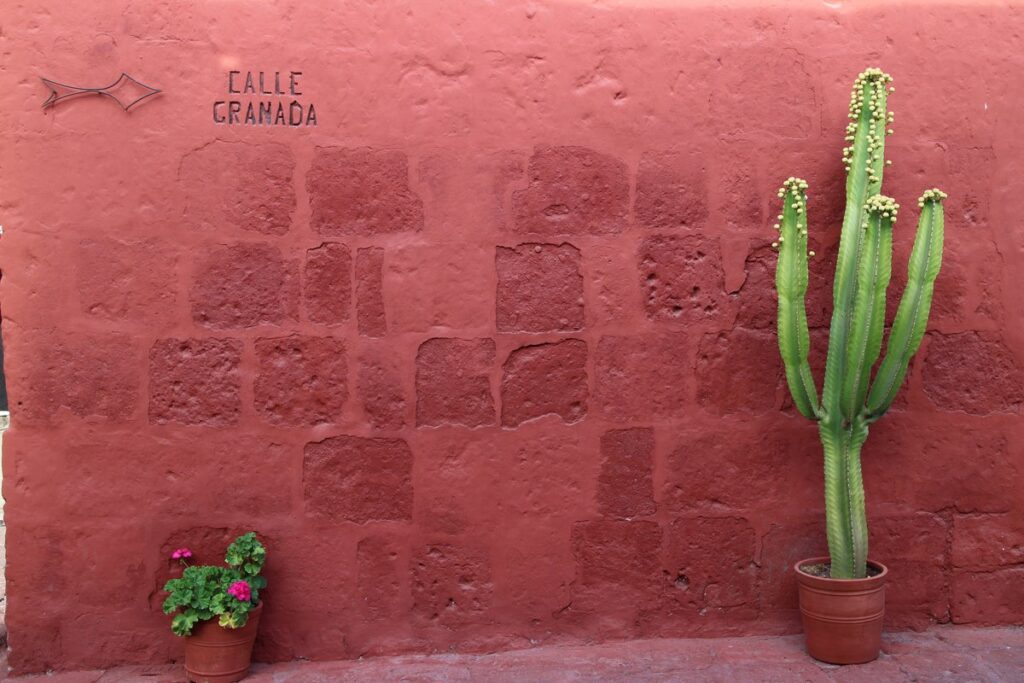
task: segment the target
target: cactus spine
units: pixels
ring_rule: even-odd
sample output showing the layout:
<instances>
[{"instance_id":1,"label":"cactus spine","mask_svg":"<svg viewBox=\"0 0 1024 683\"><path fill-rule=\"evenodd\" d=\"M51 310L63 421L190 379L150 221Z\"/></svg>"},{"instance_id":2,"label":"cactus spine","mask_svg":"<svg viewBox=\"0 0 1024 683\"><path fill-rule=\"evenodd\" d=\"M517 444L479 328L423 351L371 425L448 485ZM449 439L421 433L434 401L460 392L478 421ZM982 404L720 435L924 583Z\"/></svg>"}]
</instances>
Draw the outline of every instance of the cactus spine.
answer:
<instances>
[{"instance_id":1,"label":"cactus spine","mask_svg":"<svg viewBox=\"0 0 1024 683\"><path fill-rule=\"evenodd\" d=\"M889 337L885 356L871 383L871 372L880 354L885 323L885 298L891 271L892 232L900 205L880 194L884 167L884 143L894 116L886 109L891 77L878 69L868 69L857 77L852 92L843 162L847 172L846 203L833 289L834 307L830 328L824 385L820 401L808 362L809 336L805 307L808 272L807 227L807 183L799 178L787 178L778 194L784 205L775 228L781 232L773 244L779 252L776 276L778 299L778 338L787 381L797 411L818 423L824 454L826 521L832 578L863 578L866 574L868 535L860 456L871 423L883 415L891 405L924 333L943 250L943 191L930 189L919 198L920 219L908 267L909 277Z\"/></svg>"}]
</instances>

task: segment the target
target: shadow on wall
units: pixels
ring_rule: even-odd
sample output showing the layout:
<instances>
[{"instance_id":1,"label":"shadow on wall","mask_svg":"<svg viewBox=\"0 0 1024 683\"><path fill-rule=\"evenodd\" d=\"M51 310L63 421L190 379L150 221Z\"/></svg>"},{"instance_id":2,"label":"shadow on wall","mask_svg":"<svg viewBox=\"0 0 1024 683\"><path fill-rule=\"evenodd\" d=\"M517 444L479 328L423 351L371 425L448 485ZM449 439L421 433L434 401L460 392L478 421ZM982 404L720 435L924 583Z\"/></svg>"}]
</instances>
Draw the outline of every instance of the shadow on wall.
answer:
<instances>
[{"instance_id":1,"label":"shadow on wall","mask_svg":"<svg viewBox=\"0 0 1024 683\"><path fill-rule=\"evenodd\" d=\"M890 626L920 628L936 622L1021 622L1023 444L1024 326L1012 273L1024 272L1021 177L1021 57L1009 47L1024 28L1019 13L987 6L896 5L854 9L817 3L788 8L515 2L489 3L228 3L197 0L173 16L142 5L39 1L9 10L4 36L29 41L0 72L0 106L10 124L3 192L2 304L15 423L4 443L10 548L10 663L19 672L170 660L182 652L159 608L171 550L188 545L202 562L214 560L237 532L258 529L271 553L258 656L270 660L452 650L479 651L581 640L790 632L798 628L792 562L823 550L821 458L816 432L789 407L775 341L772 234L776 188L790 174L810 181L812 365L820 378L844 180L840 155L851 82L864 67L878 64L897 78L886 190L909 208L928 182L948 190L947 256L926 341L892 414L875 426L864 455L873 554L891 567ZM235 69L301 70L304 100L316 106L316 127L217 125L210 114ZM41 54L52 77L86 83L129 57L134 75L165 90L126 116L101 98L70 100L45 113L26 79L40 69ZM896 230L896 278L904 271L912 231Z\"/></svg>"}]
</instances>

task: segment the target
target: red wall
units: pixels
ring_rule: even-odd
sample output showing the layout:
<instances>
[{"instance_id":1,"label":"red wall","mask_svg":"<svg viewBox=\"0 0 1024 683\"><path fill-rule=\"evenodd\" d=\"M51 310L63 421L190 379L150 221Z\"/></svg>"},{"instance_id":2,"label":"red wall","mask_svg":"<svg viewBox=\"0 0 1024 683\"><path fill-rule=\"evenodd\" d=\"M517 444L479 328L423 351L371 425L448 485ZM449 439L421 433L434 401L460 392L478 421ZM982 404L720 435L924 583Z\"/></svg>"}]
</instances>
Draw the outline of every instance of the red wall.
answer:
<instances>
[{"instance_id":1,"label":"red wall","mask_svg":"<svg viewBox=\"0 0 1024 683\"><path fill-rule=\"evenodd\" d=\"M814 427L789 409L775 342L772 234L776 187L790 174L810 180L813 266L810 320L821 366L842 195L840 152L850 84L860 69L877 64L894 74L896 122L885 189L913 213L920 191L936 185L948 191L947 251L928 334L895 410L874 428L864 455L874 557L892 566L891 627L1024 622L1024 423L1024 306L1017 276L1024 269L1021 14L1002 3L853 8L794 3L789 11L665 2L103 2L35 0L5 9L2 37L2 311L13 420L4 451L11 662L18 671L164 661L182 652L159 609L170 549L187 544L213 562L235 531L256 528L271 550L259 658L341 658L400 651L492 650L571 640L789 632L798 629L790 563L823 549L820 449ZM228 71L300 72L297 101L315 107L316 126L217 124L215 101L291 102L292 96L228 95ZM165 91L127 114L105 98L70 100L44 112L42 76L86 87L110 82L122 71ZM901 288L914 220L906 214L898 229L894 290Z\"/></svg>"}]
</instances>

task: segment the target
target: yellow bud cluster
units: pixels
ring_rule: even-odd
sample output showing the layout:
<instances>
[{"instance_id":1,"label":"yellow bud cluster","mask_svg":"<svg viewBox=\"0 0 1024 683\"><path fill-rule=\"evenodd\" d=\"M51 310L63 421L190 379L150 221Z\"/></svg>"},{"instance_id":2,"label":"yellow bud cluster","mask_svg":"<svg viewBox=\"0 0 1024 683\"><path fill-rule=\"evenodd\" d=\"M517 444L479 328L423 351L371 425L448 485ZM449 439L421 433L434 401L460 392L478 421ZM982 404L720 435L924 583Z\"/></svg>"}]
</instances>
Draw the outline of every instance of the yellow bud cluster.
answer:
<instances>
[{"instance_id":1,"label":"yellow bud cluster","mask_svg":"<svg viewBox=\"0 0 1024 683\"><path fill-rule=\"evenodd\" d=\"M851 101L849 111L849 117L854 120L858 120L865 105L873 112L875 118L882 118L884 107L878 106L884 103L885 87L892 82L892 77L877 68L870 68L858 75L854 83L851 94ZM869 96L866 102L864 96L865 87L869 88ZM888 92L894 92L894 88L890 87Z\"/></svg>"},{"instance_id":2,"label":"yellow bud cluster","mask_svg":"<svg viewBox=\"0 0 1024 683\"><path fill-rule=\"evenodd\" d=\"M800 197L802 191L806 191L808 184L805 180L791 176L785 180L782 186L778 191L777 196L782 199L788 191L796 197Z\"/></svg>"},{"instance_id":3,"label":"yellow bud cluster","mask_svg":"<svg viewBox=\"0 0 1024 683\"><path fill-rule=\"evenodd\" d=\"M785 201L792 201L791 206L797 214L802 214L806 207L806 199L805 194L808 184L805 180L789 176L778 191L777 196ZM778 220L782 221L782 216L780 213Z\"/></svg>"},{"instance_id":4,"label":"yellow bud cluster","mask_svg":"<svg viewBox=\"0 0 1024 683\"><path fill-rule=\"evenodd\" d=\"M883 195L877 194L868 199L864 207L868 214L875 214L879 215L883 218L891 218L892 222L896 222L896 218L899 208L899 204L889 197Z\"/></svg>"},{"instance_id":5,"label":"yellow bud cluster","mask_svg":"<svg viewBox=\"0 0 1024 683\"><path fill-rule=\"evenodd\" d=\"M806 191L809 184L803 179L791 176L785 180L777 193L778 198L782 199L784 203L789 203L789 207L799 216L804 216L806 209ZM784 214L778 214L776 218L777 222L773 224L773 229L779 231L784 218ZM784 237L780 235L772 244L772 248L778 248L780 244L785 242ZM806 238L807 234L806 228L802 227L797 230L798 236Z\"/></svg>"},{"instance_id":6,"label":"yellow bud cluster","mask_svg":"<svg viewBox=\"0 0 1024 683\"><path fill-rule=\"evenodd\" d=\"M854 82L849 109L849 117L854 123L847 125L845 138L846 142L854 142L858 125L865 111L870 112L871 130L877 125L881 126L882 122L892 123L893 113L886 111L886 87L892 80L891 76L876 68L869 68L860 74ZM871 132L867 137L867 156L865 164L869 182L878 182L880 179L874 167L880 161L883 141ZM843 148L843 163L848 173L853 168L853 145ZM885 135L892 134L892 129L887 129ZM889 86L888 91L893 92L893 88Z\"/></svg>"},{"instance_id":7,"label":"yellow bud cluster","mask_svg":"<svg viewBox=\"0 0 1024 683\"><path fill-rule=\"evenodd\" d=\"M924 204L927 202L940 202L947 198L947 194L937 188L933 188L925 191L919 199L918 202L918 206L923 208Z\"/></svg>"}]
</instances>

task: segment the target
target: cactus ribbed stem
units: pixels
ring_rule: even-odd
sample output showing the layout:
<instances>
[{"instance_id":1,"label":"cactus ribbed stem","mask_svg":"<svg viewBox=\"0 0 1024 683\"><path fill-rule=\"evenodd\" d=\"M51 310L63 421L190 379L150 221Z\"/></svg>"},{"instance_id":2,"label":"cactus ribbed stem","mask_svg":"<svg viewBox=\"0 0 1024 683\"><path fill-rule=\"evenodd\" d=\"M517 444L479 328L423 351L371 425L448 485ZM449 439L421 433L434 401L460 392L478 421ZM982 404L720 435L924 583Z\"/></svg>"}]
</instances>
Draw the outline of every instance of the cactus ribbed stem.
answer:
<instances>
[{"instance_id":1,"label":"cactus ribbed stem","mask_svg":"<svg viewBox=\"0 0 1024 683\"><path fill-rule=\"evenodd\" d=\"M929 189L919 201L922 213L910 261L908 280L889 339L886 355L869 389L871 371L879 358L884 330L886 293L891 275L892 232L899 207L893 200L880 194L884 165L884 140L893 115L886 111L889 76L878 69L868 69L857 77L851 97L850 119L842 161L847 168L846 205L833 290L834 304L824 382L820 404L808 362L809 342L805 306L807 283L807 238L806 181L790 177L778 192L783 201L778 240L772 244L780 250L776 278L779 302L778 319L779 345L794 406L806 417L817 420L824 451L826 521L833 578L860 578L866 575L868 536L860 455L870 424L889 409L924 333L942 253L943 235L942 191Z\"/></svg>"},{"instance_id":2,"label":"cactus ribbed stem","mask_svg":"<svg viewBox=\"0 0 1024 683\"><path fill-rule=\"evenodd\" d=\"M786 376L796 408L806 417L816 419L818 411L817 392L808 362L809 346L809 334L804 301L808 284L807 241L806 182L790 177L778 193L783 200L783 212L779 217L781 224L776 224L781 233L774 244L779 250L776 284L779 301L778 317L780 350L785 360Z\"/></svg>"},{"instance_id":3,"label":"cactus ribbed stem","mask_svg":"<svg viewBox=\"0 0 1024 683\"><path fill-rule=\"evenodd\" d=\"M849 512L853 566L852 574L849 578L859 578L866 576L866 565L868 553L868 528L866 514L866 504L860 458L861 448L867 437L868 430L865 423L861 422L853 429L849 430L846 454L847 482L848 496L847 505Z\"/></svg>"},{"instance_id":4,"label":"cactus ribbed stem","mask_svg":"<svg viewBox=\"0 0 1024 683\"><path fill-rule=\"evenodd\" d=\"M834 308L830 331L822 404L825 419L848 427L855 414L852 410L845 411L841 395L848 373L861 371L849 368L849 350L858 272L868 227L867 216L868 199L879 192L884 168L884 116L887 100L885 88L892 78L877 69L869 69L857 77L851 98L850 117L856 122L852 150L848 156L847 199L834 283Z\"/></svg>"},{"instance_id":5,"label":"cactus ribbed stem","mask_svg":"<svg viewBox=\"0 0 1024 683\"><path fill-rule=\"evenodd\" d=\"M851 575L853 571L853 553L852 530L850 524L850 511L848 505L848 472L846 450L846 444L841 430L822 422L819 428L824 454L826 531L833 576Z\"/></svg>"},{"instance_id":6,"label":"cactus ribbed stem","mask_svg":"<svg viewBox=\"0 0 1024 683\"><path fill-rule=\"evenodd\" d=\"M899 206L890 199L877 195L867 202L868 213L862 241L861 255L857 276L857 284L853 302L850 335L845 355L849 364L843 383L841 395L843 415L857 419L867 393L871 370L877 359L881 348L885 318L885 298L891 274L892 228Z\"/></svg>"},{"instance_id":7,"label":"cactus ribbed stem","mask_svg":"<svg viewBox=\"0 0 1024 683\"><path fill-rule=\"evenodd\" d=\"M919 201L921 212L918 228L908 267L908 281L899 305L890 336L885 356L868 395L865 419L870 422L876 420L888 410L901 385L911 359L919 347L927 324L935 282L941 266L944 237L944 215L941 201L947 197L941 190L932 189L925 192Z\"/></svg>"}]
</instances>

